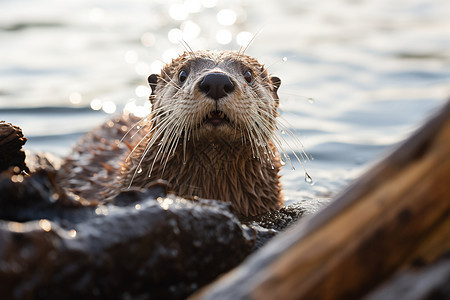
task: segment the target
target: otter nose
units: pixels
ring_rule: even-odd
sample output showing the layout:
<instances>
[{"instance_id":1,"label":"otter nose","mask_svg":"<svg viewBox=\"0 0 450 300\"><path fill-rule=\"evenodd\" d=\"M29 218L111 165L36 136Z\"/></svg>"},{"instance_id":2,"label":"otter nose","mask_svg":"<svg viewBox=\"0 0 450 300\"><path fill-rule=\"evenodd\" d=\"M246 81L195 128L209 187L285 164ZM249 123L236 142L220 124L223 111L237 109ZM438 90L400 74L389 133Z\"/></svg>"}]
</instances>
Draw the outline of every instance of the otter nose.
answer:
<instances>
[{"instance_id":1,"label":"otter nose","mask_svg":"<svg viewBox=\"0 0 450 300\"><path fill-rule=\"evenodd\" d=\"M200 90L204 92L208 97L218 100L221 98L234 91L235 87L233 83L227 75L222 73L210 73L203 78L199 85Z\"/></svg>"}]
</instances>

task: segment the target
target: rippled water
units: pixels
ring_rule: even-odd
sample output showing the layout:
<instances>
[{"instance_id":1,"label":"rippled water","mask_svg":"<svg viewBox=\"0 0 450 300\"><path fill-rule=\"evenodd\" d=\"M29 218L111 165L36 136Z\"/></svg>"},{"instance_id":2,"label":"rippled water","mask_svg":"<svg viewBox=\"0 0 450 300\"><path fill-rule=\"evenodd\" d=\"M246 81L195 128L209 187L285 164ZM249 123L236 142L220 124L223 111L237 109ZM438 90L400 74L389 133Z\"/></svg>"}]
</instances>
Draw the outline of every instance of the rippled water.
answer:
<instances>
[{"instance_id":1,"label":"rippled water","mask_svg":"<svg viewBox=\"0 0 450 300\"><path fill-rule=\"evenodd\" d=\"M287 164L283 171L283 182L288 200L328 198L359 174L388 148L404 138L450 95L450 4L447 0L371 1L218 1L212 0L192 1L112 1L0 0L0 119L20 125L29 139L26 147L33 150L48 151L63 155L70 151L70 147L81 134L100 124L113 113L121 112L126 105L144 106L148 92L146 77L160 68L162 62L185 50L178 40L181 33L193 49L239 49L239 44L251 34L258 33L246 53L257 57L282 79L281 96L282 121L302 142L307 153L314 159L303 163L316 184L310 185L304 181L304 174L298 162L294 162L295 171ZM286 152L301 151L300 146L286 133L285 138L292 147L285 146Z\"/></svg>"}]
</instances>

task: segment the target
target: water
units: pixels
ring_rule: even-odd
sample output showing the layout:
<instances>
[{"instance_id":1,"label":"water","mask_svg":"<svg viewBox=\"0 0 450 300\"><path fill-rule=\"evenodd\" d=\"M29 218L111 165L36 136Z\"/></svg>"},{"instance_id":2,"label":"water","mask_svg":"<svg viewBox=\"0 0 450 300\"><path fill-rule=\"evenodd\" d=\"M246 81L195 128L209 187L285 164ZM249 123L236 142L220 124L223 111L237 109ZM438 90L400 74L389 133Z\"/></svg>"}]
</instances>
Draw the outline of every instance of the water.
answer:
<instances>
[{"instance_id":1,"label":"water","mask_svg":"<svg viewBox=\"0 0 450 300\"><path fill-rule=\"evenodd\" d=\"M256 57L270 68L271 72L283 80L280 90L282 121L303 144L306 151L313 159L303 163L314 184L308 184L301 165L293 159L294 172L289 161L283 169L283 184L288 202L301 199L310 204L325 201L362 172L391 147L407 136L450 95L450 4L447 0L371 1L213 1L148 1L138 0L122 1L78 0L61 1L1 0L0 8L0 119L19 125L29 139L26 149L52 152L61 155L66 155L79 136L127 107L148 109L147 98L149 92L146 77L160 69L161 64L185 49L178 41L181 35L193 49L236 49L257 33L246 53ZM288 134L281 134L291 146L283 147L293 157L292 150L301 152L301 146Z\"/></svg>"}]
</instances>

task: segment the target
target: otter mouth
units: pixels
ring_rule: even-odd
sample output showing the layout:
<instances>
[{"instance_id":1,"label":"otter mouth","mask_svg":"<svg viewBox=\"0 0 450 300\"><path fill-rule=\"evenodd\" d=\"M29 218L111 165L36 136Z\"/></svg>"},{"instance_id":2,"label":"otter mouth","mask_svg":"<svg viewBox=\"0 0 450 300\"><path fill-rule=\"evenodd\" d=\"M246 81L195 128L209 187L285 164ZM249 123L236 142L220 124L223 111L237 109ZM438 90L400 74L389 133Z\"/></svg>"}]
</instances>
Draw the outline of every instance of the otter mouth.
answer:
<instances>
[{"instance_id":1,"label":"otter mouth","mask_svg":"<svg viewBox=\"0 0 450 300\"><path fill-rule=\"evenodd\" d=\"M230 121L226 114L221 111L217 110L209 113L208 114L202 121L202 124L210 124L215 127L229 123L230 123Z\"/></svg>"}]
</instances>

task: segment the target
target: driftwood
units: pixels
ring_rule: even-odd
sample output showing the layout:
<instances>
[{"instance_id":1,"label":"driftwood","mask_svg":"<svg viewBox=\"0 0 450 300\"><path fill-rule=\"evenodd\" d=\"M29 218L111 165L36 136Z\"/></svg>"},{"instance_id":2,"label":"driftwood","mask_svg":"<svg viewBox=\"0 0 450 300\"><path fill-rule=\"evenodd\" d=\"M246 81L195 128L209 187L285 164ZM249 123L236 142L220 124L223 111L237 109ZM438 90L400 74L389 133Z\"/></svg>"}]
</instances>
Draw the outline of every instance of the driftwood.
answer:
<instances>
[{"instance_id":1,"label":"driftwood","mask_svg":"<svg viewBox=\"0 0 450 300\"><path fill-rule=\"evenodd\" d=\"M392 153L361 177L336 198L334 202L316 215L302 220L293 228L271 240L265 247L249 258L237 268L194 295L191 299L347 299L360 298L372 291L371 299L387 299L387 293L396 296L389 299L411 299L408 293L416 282L425 283L428 289L420 299L450 298L448 283L450 265L445 256L450 250L450 101L439 113ZM405 290L405 277L400 273L415 274ZM385 287L375 291L384 281ZM430 268L419 268L434 263Z\"/></svg>"}]
</instances>

